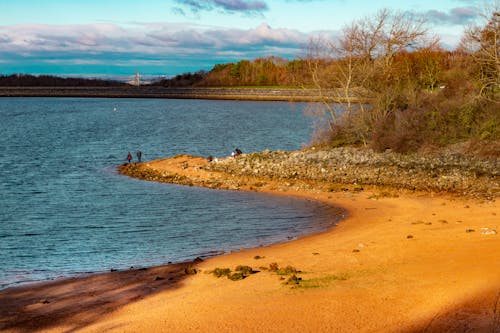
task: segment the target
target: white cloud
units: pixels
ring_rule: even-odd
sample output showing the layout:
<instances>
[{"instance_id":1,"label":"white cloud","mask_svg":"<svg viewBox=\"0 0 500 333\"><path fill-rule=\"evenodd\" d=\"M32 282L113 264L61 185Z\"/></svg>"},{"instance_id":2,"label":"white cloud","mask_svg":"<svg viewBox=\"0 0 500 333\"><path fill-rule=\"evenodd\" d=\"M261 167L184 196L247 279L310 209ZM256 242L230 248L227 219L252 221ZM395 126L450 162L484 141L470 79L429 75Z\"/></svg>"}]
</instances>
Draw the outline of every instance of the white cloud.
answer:
<instances>
[{"instance_id":1,"label":"white cloud","mask_svg":"<svg viewBox=\"0 0 500 333\"><path fill-rule=\"evenodd\" d=\"M147 63L151 66L159 66L163 63L186 65L189 61L193 67L197 64L210 65L220 62L234 61L272 55L287 57L291 58L301 53L309 39L308 35L295 30L285 29L274 29L264 23L252 29L230 29L187 24L177 25L166 23L150 23L144 24L135 22L124 25L109 23L78 25L44 25L40 24L0 26L0 59L5 62L9 62L19 67L29 63L88 66L100 65L119 66L124 63Z\"/></svg>"}]
</instances>

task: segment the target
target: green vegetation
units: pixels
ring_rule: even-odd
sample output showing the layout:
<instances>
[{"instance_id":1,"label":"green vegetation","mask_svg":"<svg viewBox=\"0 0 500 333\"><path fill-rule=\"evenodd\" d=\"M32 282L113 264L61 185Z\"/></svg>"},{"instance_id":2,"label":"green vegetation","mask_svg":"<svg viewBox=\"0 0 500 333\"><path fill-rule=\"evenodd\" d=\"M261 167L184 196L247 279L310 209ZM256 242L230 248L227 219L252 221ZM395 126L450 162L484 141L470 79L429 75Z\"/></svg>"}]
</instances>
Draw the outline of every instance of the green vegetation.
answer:
<instances>
[{"instance_id":1,"label":"green vegetation","mask_svg":"<svg viewBox=\"0 0 500 333\"><path fill-rule=\"evenodd\" d=\"M209 272L210 273L214 275L215 277L219 278L223 276L228 276L231 272L232 271L228 268L215 268L214 270Z\"/></svg>"},{"instance_id":2,"label":"green vegetation","mask_svg":"<svg viewBox=\"0 0 500 333\"><path fill-rule=\"evenodd\" d=\"M287 266L283 268L279 268L276 270L276 274L281 275L289 275L299 273L302 271L298 271L295 267L291 266Z\"/></svg>"},{"instance_id":3,"label":"green vegetation","mask_svg":"<svg viewBox=\"0 0 500 333\"><path fill-rule=\"evenodd\" d=\"M189 275L193 275L197 274L197 270L193 267L191 266L189 266L185 268L185 274Z\"/></svg>"},{"instance_id":4,"label":"green vegetation","mask_svg":"<svg viewBox=\"0 0 500 333\"><path fill-rule=\"evenodd\" d=\"M247 277L252 274L257 273L249 266L239 265L235 268L235 272L232 272L231 269L227 268L216 268L212 271L208 271L207 273L212 274L216 277L219 278L225 276L229 279L233 281L236 281L241 280Z\"/></svg>"},{"instance_id":5,"label":"green vegetation","mask_svg":"<svg viewBox=\"0 0 500 333\"><path fill-rule=\"evenodd\" d=\"M305 288L318 288L325 287L335 282L348 280L350 275L343 273L336 275L329 275L322 277L310 279L302 280L300 282L300 287Z\"/></svg>"}]
</instances>

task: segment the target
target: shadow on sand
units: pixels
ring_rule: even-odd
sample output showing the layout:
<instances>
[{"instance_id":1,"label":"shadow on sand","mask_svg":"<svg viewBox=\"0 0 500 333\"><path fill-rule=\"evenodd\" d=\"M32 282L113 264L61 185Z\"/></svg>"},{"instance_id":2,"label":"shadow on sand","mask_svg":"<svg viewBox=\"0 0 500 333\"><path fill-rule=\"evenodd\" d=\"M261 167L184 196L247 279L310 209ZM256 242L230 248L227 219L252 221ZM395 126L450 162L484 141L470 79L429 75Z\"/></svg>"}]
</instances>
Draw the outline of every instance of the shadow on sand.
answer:
<instances>
[{"instance_id":1,"label":"shadow on sand","mask_svg":"<svg viewBox=\"0 0 500 333\"><path fill-rule=\"evenodd\" d=\"M460 333L471 332L500 333L500 286L496 289L488 290L457 303L455 306L449 307L438 312L431 314L427 318L411 323L400 332L409 333L414 333L418 332L425 333Z\"/></svg>"},{"instance_id":2,"label":"shadow on sand","mask_svg":"<svg viewBox=\"0 0 500 333\"><path fill-rule=\"evenodd\" d=\"M87 277L67 278L54 281L11 288L0 291L0 331L31 332L46 330L52 328L61 327L64 332L73 332L97 322L102 316L130 303L169 289L180 288L184 279L193 271L189 268L198 261L188 262L144 269L133 269L93 275Z\"/></svg>"}]
</instances>

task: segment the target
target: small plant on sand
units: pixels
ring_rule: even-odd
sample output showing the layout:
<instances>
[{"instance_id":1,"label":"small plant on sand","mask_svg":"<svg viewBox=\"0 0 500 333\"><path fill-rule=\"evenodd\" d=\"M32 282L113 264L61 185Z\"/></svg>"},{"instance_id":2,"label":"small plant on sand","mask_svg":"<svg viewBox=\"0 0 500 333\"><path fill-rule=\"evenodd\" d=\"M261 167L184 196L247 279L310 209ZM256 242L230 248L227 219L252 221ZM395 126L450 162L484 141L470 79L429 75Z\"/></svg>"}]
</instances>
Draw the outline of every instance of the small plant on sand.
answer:
<instances>
[{"instance_id":1,"label":"small plant on sand","mask_svg":"<svg viewBox=\"0 0 500 333\"><path fill-rule=\"evenodd\" d=\"M244 279L246 277L243 273L239 272L235 272L235 273L230 274L226 277L229 277L227 278L233 281L236 281Z\"/></svg>"},{"instance_id":2,"label":"small plant on sand","mask_svg":"<svg viewBox=\"0 0 500 333\"><path fill-rule=\"evenodd\" d=\"M302 273L294 267L289 265L290 266L285 266L287 267L277 269L276 273L279 275L289 275L298 273Z\"/></svg>"},{"instance_id":3,"label":"small plant on sand","mask_svg":"<svg viewBox=\"0 0 500 333\"><path fill-rule=\"evenodd\" d=\"M269 266L269 271L275 273L279 276L279 280L282 281L286 280L284 283L286 285L291 285L295 287L299 285L301 280L302 282L302 278L297 276L296 274L302 272L294 267L289 265L285 267L280 268L277 263L271 263ZM287 280L285 277L285 276L289 276Z\"/></svg>"},{"instance_id":4,"label":"small plant on sand","mask_svg":"<svg viewBox=\"0 0 500 333\"><path fill-rule=\"evenodd\" d=\"M240 265L235 268L235 271L239 272L246 276L251 274L255 273L252 268L253 267Z\"/></svg>"},{"instance_id":5,"label":"small plant on sand","mask_svg":"<svg viewBox=\"0 0 500 333\"><path fill-rule=\"evenodd\" d=\"M276 272L279 268L278 264L275 262L271 263L269 266L269 270L272 272Z\"/></svg>"},{"instance_id":6,"label":"small plant on sand","mask_svg":"<svg viewBox=\"0 0 500 333\"><path fill-rule=\"evenodd\" d=\"M185 268L185 274L189 275L193 275L197 274L197 270L191 266L189 266Z\"/></svg>"},{"instance_id":7,"label":"small plant on sand","mask_svg":"<svg viewBox=\"0 0 500 333\"><path fill-rule=\"evenodd\" d=\"M232 271L228 268L215 268L215 269L209 272L210 273L214 275L215 277L219 278L223 276L229 276L229 275L231 272Z\"/></svg>"},{"instance_id":8,"label":"small plant on sand","mask_svg":"<svg viewBox=\"0 0 500 333\"><path fill-rule=\"evenodd\" d=\"M384 191L382 191L377 194L370 195L368 198L369 199L373 199L377 200L381 198L398 198L399 196L398 192L386 190Z\"/></svg>"},{"instance_id":9,"label":"small plant on sand","mask_svg":"<svg viewBox=\"0 0 500 333\"><path fill-rule=\"evenodd\" d=\"M346 273L339 273L341 274L333 275L328 275L321 277L303 280L300 281L300 286L303 288L318 288L325 287L335 282L348 280L350 276Z\"/></svg>"},{"instance_id":10,"label":"small plant on sand","mask_svg":"<svg viewBox=\"0 0 500 333\"><path fill-rule=\"evenodd\" d=\"M297 286L301 284L302 278L300 277L298 277L294 274L290 276L284 284L287 285Z\"/></svg>"},{"instance_id":11,"label":"small plant on sand","mask_svg":"<svg viewBox=\"0 0 500 333\"><path fill-rule=\"evenodd\" d=\"M254 256L255 261L256 260L262 259L266 258L263 256L258 255Z\"/></svg>"},{"instance_id":12,"label":"small plant on sand","mask_svg":"<svg viewBox=\"0 0 500 333\"><path fill-rule=\"evenodd\" d=\"M225 276L229 279L233 281L236 281L241 280L252 274L257 273L250 266L240 265L238 265L235 269L235 273L232 273L231 269L227 268L216 268L213 270L206 273L212 273L215 277L219 278Z\"/></svg>"},{"instance_id":13,"label":"small plant on sand","mask_svg":"<svg viewBox=\"0 0 500 333\"><path fill-rule=\"evenodd\" d=\"M238 265L235 269L236 272L232 274L229 274L228 277L229 279L234 281L241 280L252 274L256 273L257 272L253 270L252 267L243 265Z\"/></svg>"}]
</instances>

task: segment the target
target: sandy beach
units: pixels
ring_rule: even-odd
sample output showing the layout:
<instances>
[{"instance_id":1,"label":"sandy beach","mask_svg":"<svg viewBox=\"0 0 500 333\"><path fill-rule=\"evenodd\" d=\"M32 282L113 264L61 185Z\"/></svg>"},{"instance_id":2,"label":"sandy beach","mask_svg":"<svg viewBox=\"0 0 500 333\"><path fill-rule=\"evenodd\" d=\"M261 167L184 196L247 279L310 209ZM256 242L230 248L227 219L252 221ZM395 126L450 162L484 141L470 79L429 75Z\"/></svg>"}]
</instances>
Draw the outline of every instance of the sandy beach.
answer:
<instances>
[{"instance_id":1,"label":"sandy beach","mask_svg":"<svg viewBox=\"0 0 500 333\"><path fill-rule=\"evenodd\" d=\"M224 174L199 168L207 163L205 159L187 156L177 157L139 164L144 170L167 175L170 182L218 188L233 188L237 179L238 189L297 196L313 200L319 200L346 209L346 217L339 225L326 232L263 248L247 249L201 261L139 270L133 269L79 278L66 279L0 291L0 331L11 332L235 332L500 332L500 238L500 212L498 200L490 200L385 189L366 186L361 192L348 187L344 190L333 192L325 190L320 184L309 183L308 188L257 177ZM235 269L237 265L249 265L255 272L239 282L207 273L217 268ZM269 269L274 262L280 267L293 266L298 283L285 284L291 275L281 276Z\"/></svg>"}]
</instances>

